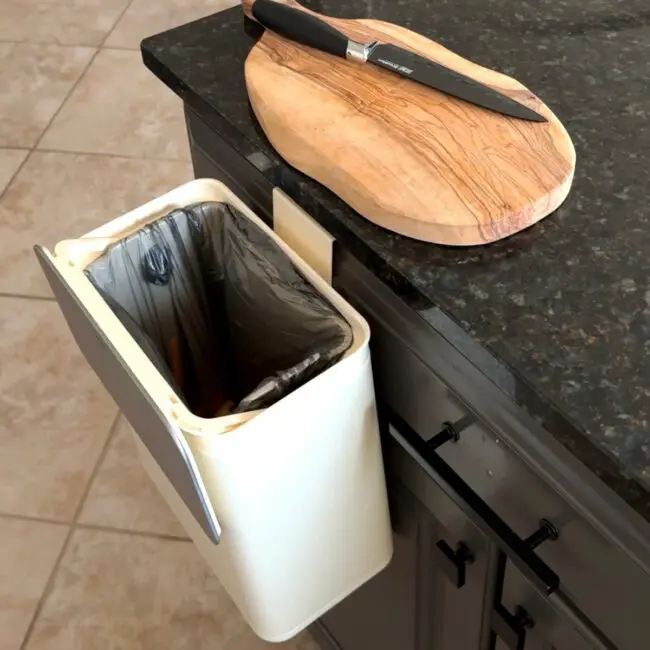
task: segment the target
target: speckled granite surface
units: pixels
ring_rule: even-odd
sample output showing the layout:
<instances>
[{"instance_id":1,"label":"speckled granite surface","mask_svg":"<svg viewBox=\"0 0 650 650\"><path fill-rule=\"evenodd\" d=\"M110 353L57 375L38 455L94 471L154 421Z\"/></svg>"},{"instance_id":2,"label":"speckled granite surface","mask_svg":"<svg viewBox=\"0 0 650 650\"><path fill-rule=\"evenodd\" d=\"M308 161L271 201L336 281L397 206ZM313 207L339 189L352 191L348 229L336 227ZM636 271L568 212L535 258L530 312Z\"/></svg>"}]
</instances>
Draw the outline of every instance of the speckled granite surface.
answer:
<instances>
[{"instance_id":1,"label":"speckled granite surface","mask_svg":"<svg viewBox=\"0 0 650 650\"><path fill-rule=\"evenodd\" d=\"M250 111L243 76L243 62L255 38L245 31L240 10L235 8L145 40L142 48L147 65L228 142L313 214L493 380L639 512L650 520L650 177L650 12L646 0L528 0L443 0L433 3L417 0L313 0L304 4L326 14L389 20L426 34L472 60L512 75L534 90L560 116L573 138L579 159L573 190L563 207L541 223L507 240L477 249L452 249L413 241L387 232L363 220L328 191L288 167L272 151Z\"/></svg>"}]
</instances>

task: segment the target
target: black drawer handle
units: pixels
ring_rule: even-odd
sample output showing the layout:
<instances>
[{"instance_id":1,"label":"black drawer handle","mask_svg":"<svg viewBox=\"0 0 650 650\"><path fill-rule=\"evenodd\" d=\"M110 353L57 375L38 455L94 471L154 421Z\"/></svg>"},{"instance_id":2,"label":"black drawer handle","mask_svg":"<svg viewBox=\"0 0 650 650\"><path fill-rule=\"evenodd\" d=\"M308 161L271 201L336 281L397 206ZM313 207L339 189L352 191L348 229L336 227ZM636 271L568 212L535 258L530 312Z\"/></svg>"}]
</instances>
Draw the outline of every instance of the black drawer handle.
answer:
<instances>
[{"instance_id":1,"label":"black drawer handle","mask_svg":"<svg viewBox=\"0 0 650 650\"><path fill-rule=\"evenodd\" d=\"M397 426L389 426L389 433L409 454L418 464L458 506L479 529L494 540L501 550L506 553L525 576L544 593L551 594L558 590L560 582L556 573L536 555L531 545L538 540L525 540L519 537L439 455L435 449L390 409L387 413L390 421Z\"/></svg>"},{"instance_id":2,"label":"black drawer handle","mask_svg":"<svg viewBox=\"0 0 650 650\"><path fill-rule=\"evenodd\" d=\"M525 650L526 638L527 630L534 627L534 622L526 610L522 607L517 607L512 615L503 605L499 604L492 610L491 623L492 631L498 636L510 650Z\"/></svg>"},{"instance_id":3,"label":"black drawer handle","mask_svg":"<svg viewBox=\"0 0 650 650\"><path fill-rule=\"evenodd\" d=\"M440 560L440 567L455 586L460 589L466 584L466 573L467 565L474 563L474 557L469 548L463 541L459 542L455 551L452 548L446 541L441 540L436 543Z\"/></svg>"},{"instance_id":4,"label":"black drawer handle","mask_svg":"<svg viewBox=\"0 0 650 650\"><path fill-rule=\"evenodd\" d=\"M539 523L539 529L523 541L531 550L535 549L547 540L554 541L558 539L559 533L555 526L547 519L542 519Z\"/></svg>"}]
</instances>

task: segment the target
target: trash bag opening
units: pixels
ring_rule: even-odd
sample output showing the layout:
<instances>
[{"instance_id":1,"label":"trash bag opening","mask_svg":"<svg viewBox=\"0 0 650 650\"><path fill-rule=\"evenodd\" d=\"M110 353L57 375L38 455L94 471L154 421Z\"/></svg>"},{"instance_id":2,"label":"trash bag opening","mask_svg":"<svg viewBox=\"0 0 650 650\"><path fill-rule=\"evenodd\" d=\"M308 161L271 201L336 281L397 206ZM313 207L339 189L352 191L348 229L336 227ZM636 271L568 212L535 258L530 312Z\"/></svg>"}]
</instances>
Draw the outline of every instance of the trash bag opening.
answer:
<instances>
[{"instance_id":1,"label":"trash bag opening","mask_svg":"<svg viewBox=\"0 0 650 650\"><path fill-rule=\"evenodd\" d=\"M352 345L352 328L334 306L312 285L270 236L227 202L202 202L175 210L115 244L85 269L86 276L192 413L206 419L268 407L338 361Z\"/></svg>"}]
</instances>

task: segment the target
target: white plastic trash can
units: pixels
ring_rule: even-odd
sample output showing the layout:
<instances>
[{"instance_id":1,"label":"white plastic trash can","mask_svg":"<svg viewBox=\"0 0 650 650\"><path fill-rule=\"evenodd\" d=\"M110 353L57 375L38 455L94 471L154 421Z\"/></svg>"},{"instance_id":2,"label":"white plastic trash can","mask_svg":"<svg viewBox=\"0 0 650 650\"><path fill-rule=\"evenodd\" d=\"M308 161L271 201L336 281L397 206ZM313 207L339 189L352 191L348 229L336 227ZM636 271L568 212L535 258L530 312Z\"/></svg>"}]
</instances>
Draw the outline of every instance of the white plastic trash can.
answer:
<instances>
[{"instance_id":1,"label":"white plastic trash can","mask_svg":"<svg viewBox=\"0 0 650 650\"><path fill-rule=\"evenodd\" d=\"M256 634L268 641L280 642L294 636L384 568L392 556L392 538L373 387L369 345L370 331L364 319L221 182L197 179L81 237L58 243L53 254L36 246L37 255L77 343L130 422L144 466L175 513ZM177 208L206 200L231 204L274 240L313 286L334 306L352 328L352 345L338 362L266 409L211 419L198 417L188 409L83 272L112 245Z\"/></svg>"}]
</instances>

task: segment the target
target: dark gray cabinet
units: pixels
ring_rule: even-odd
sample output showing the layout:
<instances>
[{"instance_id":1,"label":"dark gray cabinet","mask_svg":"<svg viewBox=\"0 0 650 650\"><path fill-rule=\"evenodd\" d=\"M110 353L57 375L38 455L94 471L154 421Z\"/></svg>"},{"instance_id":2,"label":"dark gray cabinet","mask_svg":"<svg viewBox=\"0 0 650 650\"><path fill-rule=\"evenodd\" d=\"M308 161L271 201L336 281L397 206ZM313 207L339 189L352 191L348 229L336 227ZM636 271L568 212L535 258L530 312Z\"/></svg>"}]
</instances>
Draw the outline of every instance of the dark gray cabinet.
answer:
<instances>
[{"instance_id":1,"label":"dark gray cabinet","mask_svg":"<svg viewBox=\"0 0 650 650\"><path fill-rule=\"evenodd\" d=\"M436 314L420 314L404 304L385 283L342 247L335 247L333 285L368 319L372 332L372 360L379 403L391 414L382 416L383 422L403 422L409 429L410 450L387 425L383 437L395 539L395 554L388 568L325 615L315 627L324 648L339 650L638 650L647 646L650 630L647 603L650 596L650 553L645 526L540 426L508 401L463 355L430 324ZM272 182L253 167L244 154L231 148L201 119L188 110L187 114L195 175L221 179L268 222L272 223ZM559 532L559 539L530 548L527 542L544 519L550 519ZM460 426L460 439L436 448L432 461L429 444L449 421ZM461 564L465 569L464 585L459 578ZM471 556L460 562L465 546ZM527 620L516 617L525 610Z\"/></svg>"}]
</instances>

